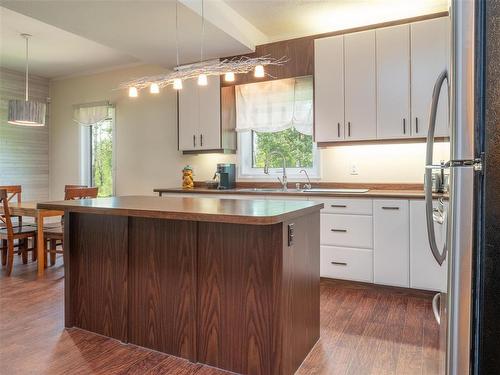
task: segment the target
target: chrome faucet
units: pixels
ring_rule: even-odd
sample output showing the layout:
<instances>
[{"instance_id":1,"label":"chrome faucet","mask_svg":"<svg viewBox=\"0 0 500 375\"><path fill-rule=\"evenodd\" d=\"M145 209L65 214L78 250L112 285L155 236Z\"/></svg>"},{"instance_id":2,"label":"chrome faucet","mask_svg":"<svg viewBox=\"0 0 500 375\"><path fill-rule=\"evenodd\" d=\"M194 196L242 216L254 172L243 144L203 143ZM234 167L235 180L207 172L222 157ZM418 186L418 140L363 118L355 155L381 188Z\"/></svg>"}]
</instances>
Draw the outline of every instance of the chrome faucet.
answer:
<instances>
[{"instance_id":1,"label":"chrome faucet","mask_svg":"<svg viewBox=\"0 0 500 375\"><path fill-rule=\"evenodd\" d=\"M300 173L304 172L307 178L308 182L307 184L304 184L304 189L311 189L312 187L310 179L306 170L304 169L302 169L298 172Z\"/></svg>"},{"instance_id":2,"label":"chrome faucet","mask_svg":"<svg viewBox=\"0 0 500 375\"><path fill-rule=\"evenodd\" d=\"M278 177L277 177L280 182L282 186L282 191L287 191L287 186L288 180L287 182L286 167L286 161L285 157L282 152L276 151L271 151L266 157L264 168L264 173L268 175L269 175L269 157L272 155L277 155L281 156L282 160L282 178Z\"/></svg>"}]
</instances>

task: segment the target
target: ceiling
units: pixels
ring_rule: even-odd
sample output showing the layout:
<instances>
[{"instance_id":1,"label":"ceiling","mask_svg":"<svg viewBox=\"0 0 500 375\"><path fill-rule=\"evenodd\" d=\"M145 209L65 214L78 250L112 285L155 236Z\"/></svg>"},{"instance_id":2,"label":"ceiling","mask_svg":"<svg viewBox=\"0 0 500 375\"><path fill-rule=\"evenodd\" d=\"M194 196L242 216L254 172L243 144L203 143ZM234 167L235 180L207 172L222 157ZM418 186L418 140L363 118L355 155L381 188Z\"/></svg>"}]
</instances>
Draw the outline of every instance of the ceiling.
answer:
<instances>
[{"instance_id":1,"label":"ceiling","mask_svg":"<svg viewBox=\"0 0 500 375\"><path fill-rule=\"evenodd\" d=\"M266 35L269 41L276 41L317 34L411 17L444 11L448 10L448 0L224 0L227 4Z\"/></svg>"},{"instance_id":2,"label":"ceiling","mask_svg":"<svg viewBox=\"0 0 500 375\"><path fill-rule=\"evenodd\" d=\"M0 10L0 62L2 67L18 70L24 70L24 42L19 33L33 34L30 44L30 70L34 74L50 78L56 78L109 69L120 66L143 63L156 64L165 67L173 67L176 63L175 14L176 4L175 0L106 0L94 1L72 0L2 0ZM219 0L205 0L203 11L205 19L204 50L203 58L207 59L247 53L254 50L255 45L286 39L447 10L447 0ZM178 0L179 42L180 64L189 63L200 60L201 40L201 0Z\"/></svg>"}]
</instances>

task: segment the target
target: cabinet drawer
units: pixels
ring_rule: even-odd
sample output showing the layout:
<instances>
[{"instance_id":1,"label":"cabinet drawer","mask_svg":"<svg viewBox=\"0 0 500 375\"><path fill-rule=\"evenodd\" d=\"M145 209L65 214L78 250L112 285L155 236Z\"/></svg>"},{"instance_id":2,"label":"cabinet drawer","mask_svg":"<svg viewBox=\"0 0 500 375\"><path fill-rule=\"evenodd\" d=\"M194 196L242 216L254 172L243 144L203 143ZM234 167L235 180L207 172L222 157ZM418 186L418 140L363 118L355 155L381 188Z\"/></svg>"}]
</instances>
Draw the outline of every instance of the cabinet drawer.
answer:
<instances>
[{"instance_id":1,"label":"cabinet drawer","mask_svg":"<svg viewBox=\"0 0 500 375\"><path fill-rule=\"evenodd\" d=\"M362 248L373 248L373 238L372 217L363 215L349 215L327 214L321 214L321 244Z\"/></svg>"},{"instance_id":2,"label":"cabinet drawer","mask_svg":"<svg viewBox=\"0 0 500 375\"><path fill-rule=\"evenodd\" d=\"M309 197L308 199L318 203L323 203L324 207L321 212L324 213L344 214L365 215L372 215L372 199L357 199L335 198L319 198Z\"/></svg>"},{"instance_id":3,"label":"cabinet drawer","mask_svg":"<svg viewBox=\"0 0 500 375\"><path fill-rule=\"evenodd\" d=\"M321 246L321 276L325 277L352 280L368 282L373 282L372 251L364 249L347 248L327 246Z\"/></svg>"}]
</instances>

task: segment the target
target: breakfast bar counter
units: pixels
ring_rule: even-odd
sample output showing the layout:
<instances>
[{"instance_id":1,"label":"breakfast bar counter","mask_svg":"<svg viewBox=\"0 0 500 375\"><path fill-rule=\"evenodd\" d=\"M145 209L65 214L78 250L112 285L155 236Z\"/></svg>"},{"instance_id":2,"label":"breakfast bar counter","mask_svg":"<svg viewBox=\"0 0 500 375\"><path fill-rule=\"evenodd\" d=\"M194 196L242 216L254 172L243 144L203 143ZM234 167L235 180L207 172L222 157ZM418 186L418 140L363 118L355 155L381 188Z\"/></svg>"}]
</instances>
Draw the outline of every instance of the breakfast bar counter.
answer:
<instances>
[{"instance_id":1,"label":"breakfast bar counter","mask_svg":"<svg viewBox=\"0 0 500 375\"><path fill-rule=\"evenodd\" d=\"M39 203L39 208L65 211L64 261L65 265L65 327L77 327L116 339L241 374L293 374L319 338L320 303L319 299L320 263L320 210L323 205L307 201L232 200L208 198L170 198L131 196L73 201Z\"/></svg>"}]
</instances>

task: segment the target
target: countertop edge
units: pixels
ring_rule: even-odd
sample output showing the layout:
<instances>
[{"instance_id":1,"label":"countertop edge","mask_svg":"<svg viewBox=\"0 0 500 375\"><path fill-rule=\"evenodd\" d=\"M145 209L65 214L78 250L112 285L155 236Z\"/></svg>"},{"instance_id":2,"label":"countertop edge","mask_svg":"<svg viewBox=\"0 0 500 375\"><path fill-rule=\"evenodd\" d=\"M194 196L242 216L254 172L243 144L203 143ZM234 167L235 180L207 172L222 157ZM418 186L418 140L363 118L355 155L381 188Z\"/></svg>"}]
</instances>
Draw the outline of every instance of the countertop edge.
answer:
<instances>
[{"instance_id":1,"label":"countertop edge","mask_svg":"<svg viewBox=\"0 0 500 375\"><path fill-rule=\"evenodd\" d=\"M189 221L212 222L234 224L265 225L271 225L280 223L311 214L315 212L319 212L325 206L322 204L317 204L307 207L297 209L293 211L271 216L253 216L243 215L221 214L198 213L166 211L117 208L100 207L78 206L69 206L48 202L37 203L37 209L56 210L68 212L96 214L102 215L123 216L178 220Z\"/></svg>"}]
</instances>

